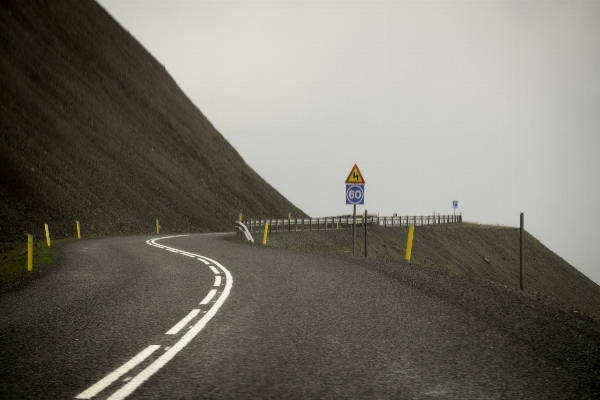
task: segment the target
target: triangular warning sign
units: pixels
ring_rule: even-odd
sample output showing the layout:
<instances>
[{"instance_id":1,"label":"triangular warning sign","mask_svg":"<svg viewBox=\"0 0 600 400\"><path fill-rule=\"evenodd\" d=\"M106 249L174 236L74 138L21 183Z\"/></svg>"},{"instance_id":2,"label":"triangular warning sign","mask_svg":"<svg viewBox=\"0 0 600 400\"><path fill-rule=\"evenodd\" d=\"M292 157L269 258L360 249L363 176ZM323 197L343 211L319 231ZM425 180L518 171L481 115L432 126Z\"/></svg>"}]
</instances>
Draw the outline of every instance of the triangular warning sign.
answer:
<instances>
[{"instance_id":1,"label":"triangular warning sign","mask_svg":"<svg viewBox=\"0 0 600 400\"><path fill-rule=\"evenodd\" d=\"M355 164L348 177L345 183L350 184L365 184L365 181L356 164Z\"/></svg>"}]
</instances>

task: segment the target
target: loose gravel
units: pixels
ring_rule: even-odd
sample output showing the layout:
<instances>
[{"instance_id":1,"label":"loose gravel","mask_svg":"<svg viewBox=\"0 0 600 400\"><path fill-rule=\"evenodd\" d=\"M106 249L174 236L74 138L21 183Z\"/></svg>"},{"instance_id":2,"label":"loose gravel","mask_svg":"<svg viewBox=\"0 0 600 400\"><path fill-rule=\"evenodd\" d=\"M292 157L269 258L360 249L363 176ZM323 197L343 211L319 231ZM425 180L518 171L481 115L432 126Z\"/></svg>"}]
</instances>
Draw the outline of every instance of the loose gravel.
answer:
<instances>
[{"instance_id":1,"label":"loose gravel","mask_svg":"<svg viewBox=\"0 0 600 400\"><path fill-rule=\"evenodd\" d=\"M284 248L301 252L320 253L333 260L342 260L377 272L410 287L415 288L437 298L442 302L451 304L462 309L506 335L526 349L522 356L526 359L552 366L558 375L577 382L573 398L600 398L600 322L596 317L539 292L518 290L518 285L494 282L472 274L468 275L446 267L441 262L419 265L402 260L404 249L399 245L390 249L389 240L396 240L394 231L376 228L373 232L369 247L381 247L381 252L374 251L369 258L364 258L364 247L359 246L358 256L352 256L351 231L309 231L269 235L269 246ZM392 257L393 251L400 255ZM435 227L441 231L447 228ZM476 228L483 232L483 227ZM456 230L461 228L451 227Z\"/></svg>"}]
</instances>

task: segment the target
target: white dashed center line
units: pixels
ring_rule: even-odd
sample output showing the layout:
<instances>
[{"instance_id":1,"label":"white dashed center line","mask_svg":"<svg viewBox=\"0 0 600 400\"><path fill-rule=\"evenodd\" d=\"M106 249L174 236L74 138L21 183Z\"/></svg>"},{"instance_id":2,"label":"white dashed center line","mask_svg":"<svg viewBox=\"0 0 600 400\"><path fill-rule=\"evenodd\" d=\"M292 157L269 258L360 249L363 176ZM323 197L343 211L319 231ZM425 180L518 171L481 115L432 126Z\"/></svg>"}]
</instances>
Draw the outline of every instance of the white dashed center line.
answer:
<instances>
[{"instance_id":1,"label":"white dashed center line","mask_svg":"<svg viewBox=\"0 0 600 400\"><path fill-rule=\"evenodd\" d=\"M231 290L233 281L230 272L219 263L207 257L155 243L158 240L188 235L179 235L148 240L146 243L152 246L183 255L196 258L210 268L215 275L215 281L213 286L220 286L224 278L226 287L220 292L216 289L211 289L199 305L208 305L217 294L219 294L215 302L203 310L199 309L194 309L167 332L166 335L176 335L192 320L202 311L202 316L177 342L170 347L165 347L165 352L134 377L127 377L126 383L108 398L113 400L126 398L144 382L165 365L197 335L217 312L228 296ZM76 399L89 399L95 396L116 381L123 375L141 363L156 351L161 345L151 345L130 360L78 395Z\"/></svg>"},{"instance_id":2,"label":"white dashed center line","mask_svg":"<svg viewBox=\"0 0 600 400\"><path fill-rule=\"evenodd\" d=\"M171 335L176 334L191 320L196 316L197 316L200 311L200 309L194 309L185 317L168 331L166 333L167 335Z\"/></svg>"},{"instance_id":3,"label":"white dashed center line","mask_svg":"<svg viewBox=\"0 0 600 400\"><path fill-rule=\"evenodd\" d=\"M100 392L144 360L160 347L160 345L151 345L138 354L120 367L77 396L76 399L89 399L91 398Z\"/></svg>"},{"instance_id":4,"label":"white dashed center line","mask_svg":"<svg viewBox=\"0 0 600 400\"><path fill-rule=\"evenodd\" d=\"M217 292L217 289L212 289L202 301L200 304L200 305L204 305L209 303Z\"/></svg>"}]
</instances>

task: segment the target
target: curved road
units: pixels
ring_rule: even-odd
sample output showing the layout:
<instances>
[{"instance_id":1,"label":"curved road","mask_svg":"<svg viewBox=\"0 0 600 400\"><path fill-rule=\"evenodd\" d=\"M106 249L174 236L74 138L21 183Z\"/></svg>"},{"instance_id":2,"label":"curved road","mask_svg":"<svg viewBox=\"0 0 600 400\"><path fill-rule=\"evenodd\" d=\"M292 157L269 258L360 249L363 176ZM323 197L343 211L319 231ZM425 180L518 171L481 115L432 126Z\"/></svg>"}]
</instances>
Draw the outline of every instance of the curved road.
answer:
<instances>
[{"instance_id":1,"label":"curved road","mask_svg":"<svg viewBox=\"0 0 600 400\"><path fill-rule=\"evenodd\" d=\"M546 398L553 393L566 393L563 383L550 368L522 355L528 351L497 328L481 321L463 310L371 270L333 258L260 246L248 246L225 240L222 234L163 237L123 237L76 241L63 246L54 271L20 291L9 293L0 298L0 398L94 398L194 399L199 398L404 398L411 399Z\"/></svg>"}]
</instances>

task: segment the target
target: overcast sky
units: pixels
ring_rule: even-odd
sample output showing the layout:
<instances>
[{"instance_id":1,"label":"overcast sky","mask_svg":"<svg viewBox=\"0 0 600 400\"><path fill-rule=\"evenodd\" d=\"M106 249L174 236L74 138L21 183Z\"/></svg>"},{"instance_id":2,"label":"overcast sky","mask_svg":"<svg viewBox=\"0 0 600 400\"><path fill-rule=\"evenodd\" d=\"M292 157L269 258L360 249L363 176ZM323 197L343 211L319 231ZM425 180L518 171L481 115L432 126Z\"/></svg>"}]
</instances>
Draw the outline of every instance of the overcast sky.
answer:
<instances>
[{"instance_id":1,"label":"overcast sky","mask_svg":"<svg viewBox=\"0 0 600 400\"><path fill-rule=\"evenodd\" d=\"M518 226L520 211L525 213L525 228L542 242L596 282L600 284L600 110L600 2L371 2L290 2L120 1L103 0L99 3L163 65L186 94L242 156L250 166L292 202L313 217L350 213L353 207L345 204L345 180L356 162L365 178L365 208L371 213L413 215L452 214L452 201L457 199L465 221Z\"/></svg>"}]
</instances>

